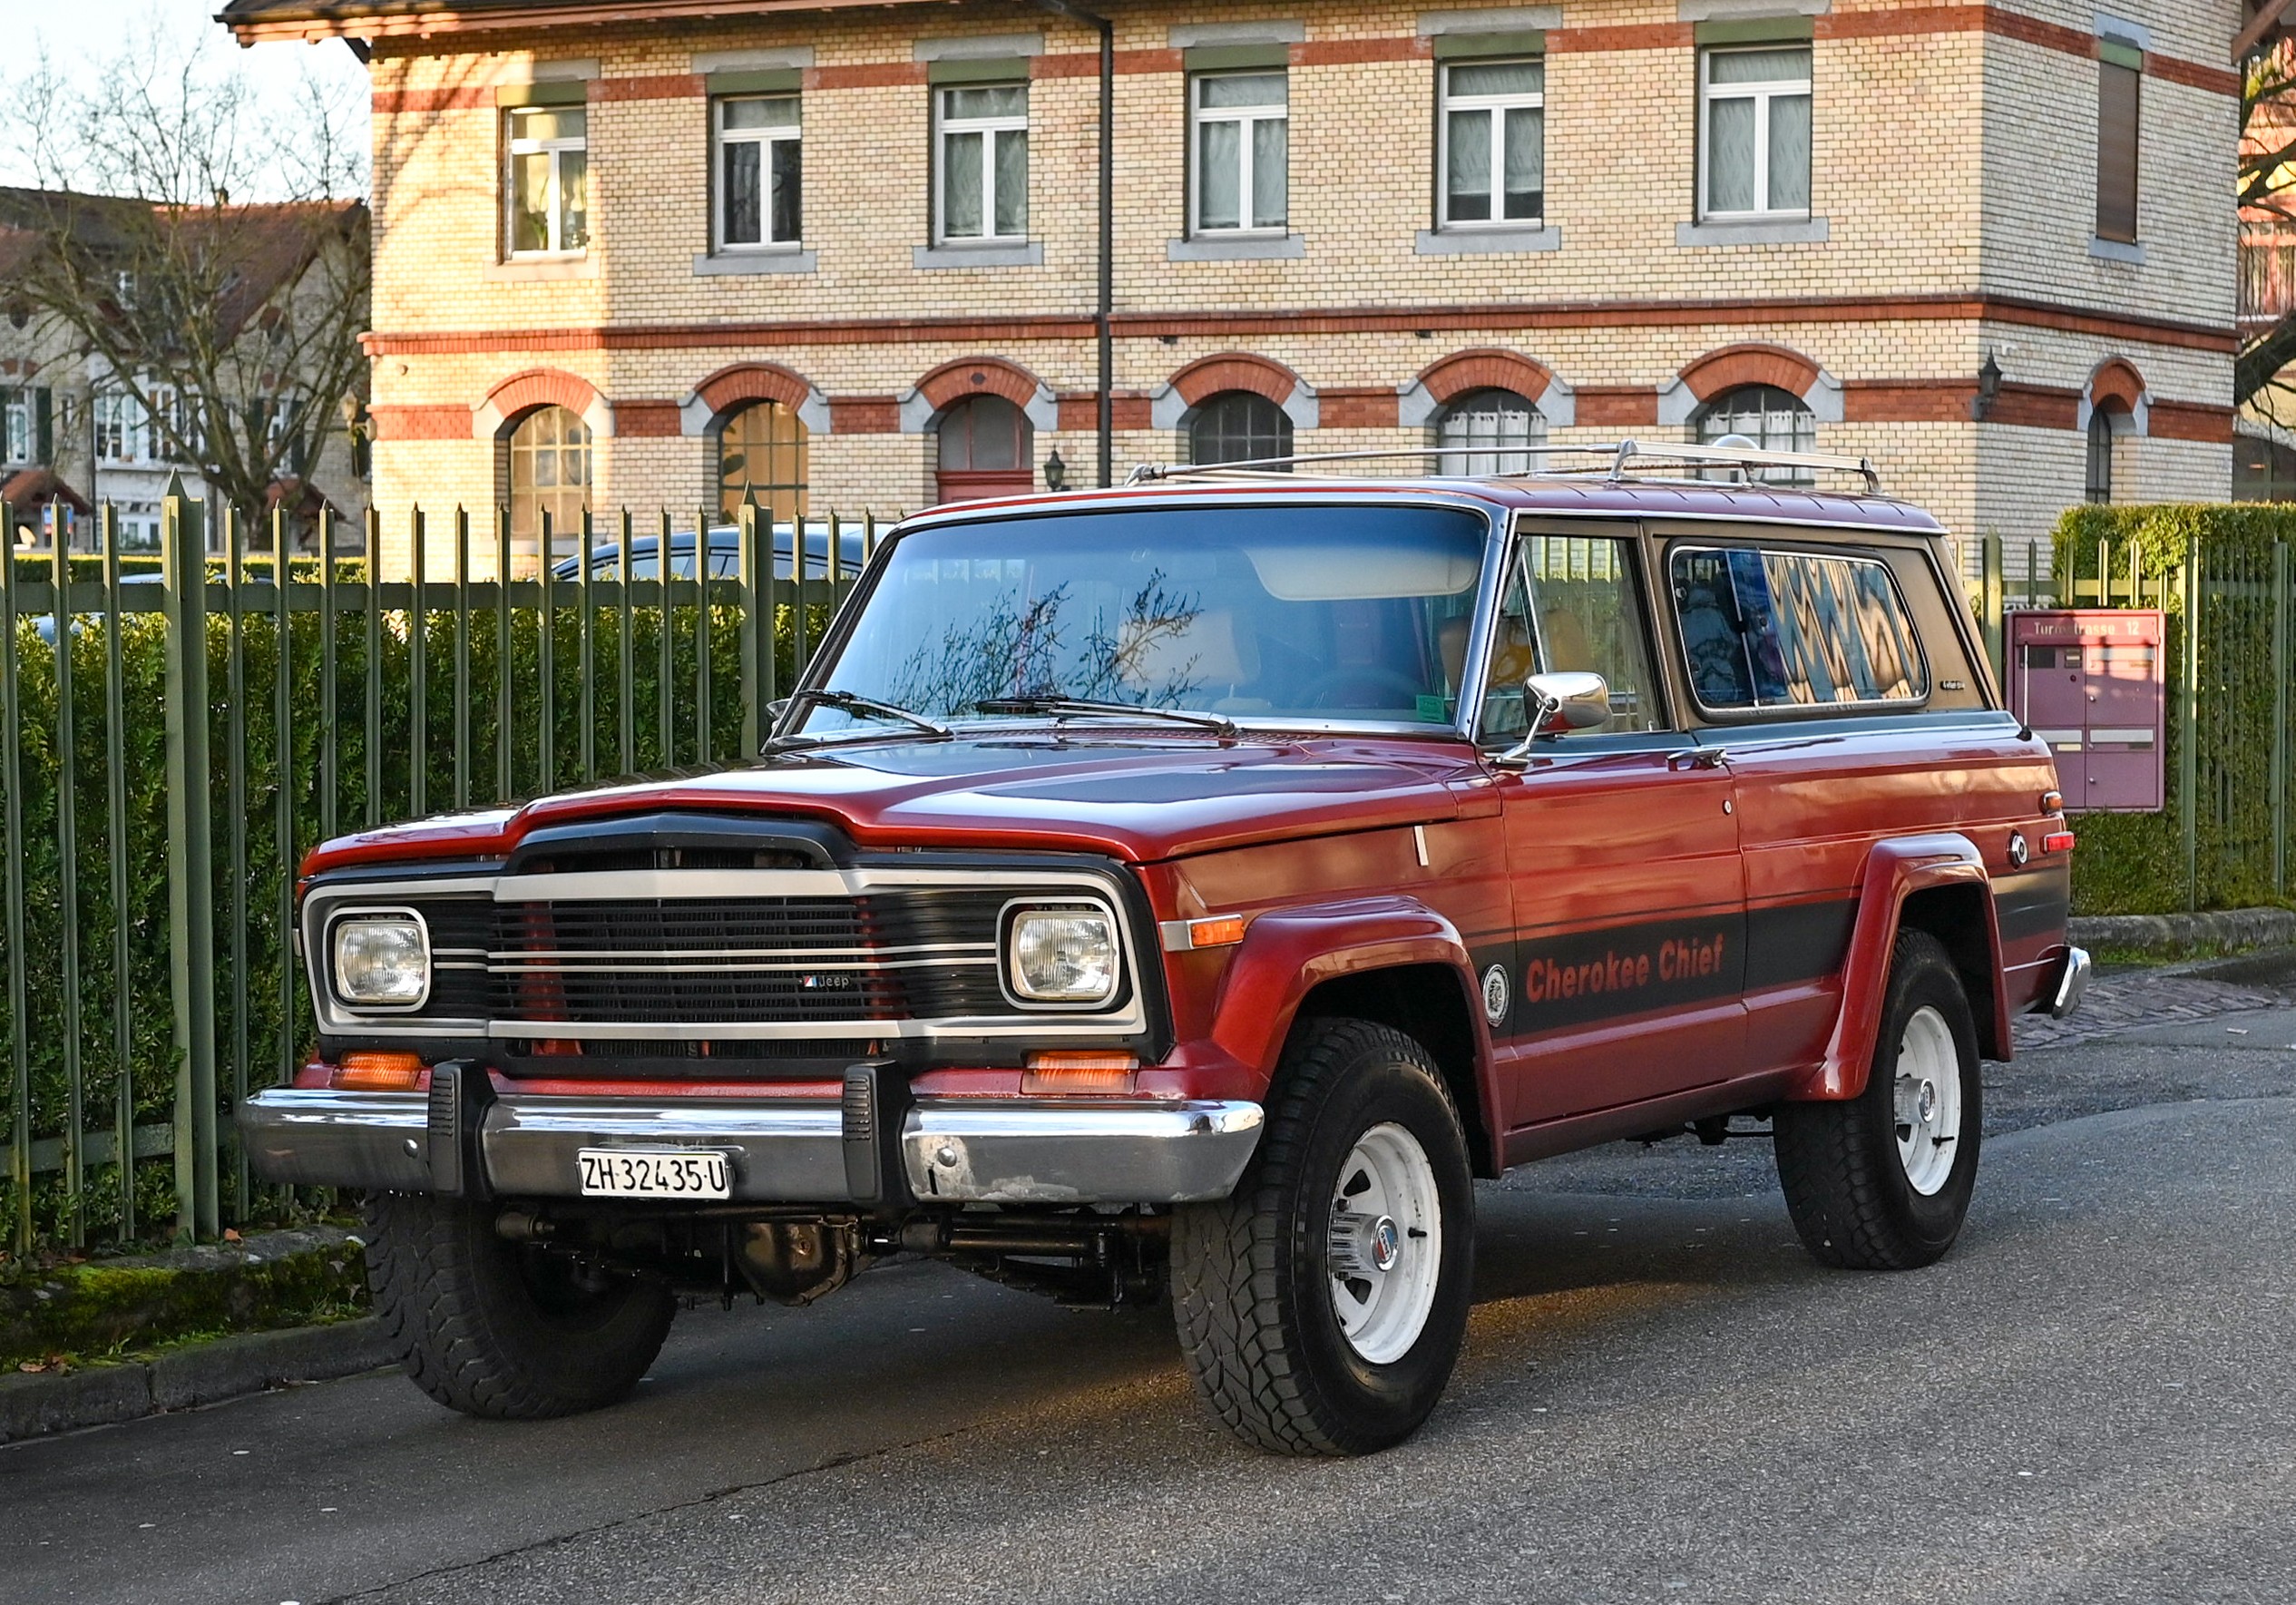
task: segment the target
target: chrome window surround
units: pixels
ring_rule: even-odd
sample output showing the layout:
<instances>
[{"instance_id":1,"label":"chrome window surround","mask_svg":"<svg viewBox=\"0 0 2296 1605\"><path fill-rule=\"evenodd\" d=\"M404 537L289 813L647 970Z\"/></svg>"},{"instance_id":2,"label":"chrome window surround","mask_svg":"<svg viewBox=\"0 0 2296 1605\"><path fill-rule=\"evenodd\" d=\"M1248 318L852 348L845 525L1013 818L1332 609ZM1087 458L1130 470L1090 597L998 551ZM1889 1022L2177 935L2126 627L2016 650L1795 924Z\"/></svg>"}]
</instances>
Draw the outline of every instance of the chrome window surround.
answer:
<instances>
[{"instance_id":1,"label":"chrome window surround","mask_svg":"<svg viewBox=\"0 0 2296 1605\"><path fill-rule=\"evenodd\" d=\"M421 935L425 963L424 984L421 996L406 1003L344 1005L366 1013L388 1016L417 1013L429 1003L438 954L432 943L430 925L419 910L401 905L370 905L357 904L330 909L321 944L316 948L327 973L328 991L336 990L337 983L334 941L337 926L352 919L394 919L412 923Z\"/></svg>"},{"instance_id":2,"label":"chrome window surround","mask_svg":"<svg viewBox=\"0 0 2296 1605\"><path fill-rule=\"evenodd\" d=\"M301 914L308 953L327 953L318 940L338 911L385 897L472 897L498 904L560 900L718 900L744 896L854 896L891 890L1011 886L1020 897L1096 904L1114 917L1130 995L1121 1008L1099 1013L1033 1012L1023 1019L1008 1015L828 1022L587 1023L559 1021L406 1019L403 1012L359 1010L333 996L330 965L313 963L308 969L318 1030L322 1035L365 1037L675 1041L794 1039L925 1040L947 1036L995 1039L1065 1035L1096 1040L1136 1036L1148 1029L1143 973L1131 922L1119 914L1105 878L1080 871L872 866L826 870L637 870L443 877L313 887ZM988 944L961 944L957 963L1001 964ZM486 954L454 950L460 968L488 968ZM948 959L909 957L901 964L943 963Z\"/></svg>"},{"instance_id":3,"label":"chrome window surround","mask_svg":"<svg viewBox=\"0 0 2296 1605\"><path fill-rule=\"evenodd\" d=\"M1109 997L1083 1003L1031 1000L1021 995L1013 984L1011 935L1016 916L1020 912L1040 910L1050 912L1070 911L1098 913L1107 918L1122 941L1123 922L1116 911L1102 899L1039 896L1012 898L1000 909L997 918L997 957L1000 985L1006 1001L1016 1008L1034 1013L1079 1013L1104 1010L1123 990L1129 974L1128 968L1119 970L1113 978Z\"/></svg>"}]
</instances>

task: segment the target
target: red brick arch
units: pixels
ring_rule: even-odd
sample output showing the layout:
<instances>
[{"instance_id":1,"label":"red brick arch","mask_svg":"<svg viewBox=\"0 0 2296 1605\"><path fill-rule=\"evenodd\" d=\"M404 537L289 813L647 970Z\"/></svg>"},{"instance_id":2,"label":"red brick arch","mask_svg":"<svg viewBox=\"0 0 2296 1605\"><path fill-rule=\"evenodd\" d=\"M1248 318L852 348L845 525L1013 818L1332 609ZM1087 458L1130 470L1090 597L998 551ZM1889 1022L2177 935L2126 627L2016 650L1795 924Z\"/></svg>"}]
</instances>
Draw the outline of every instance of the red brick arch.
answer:
<instances>
[{"instance_id":1,"label":"red brick arch","mask_svg":"<svg viewBox=\"0 0 2296 1605\"><path fill-rule=\"evenodd\" d=\"M525 414L545 406L562 406L579 415L587 415L601 398L595 387L581 378L560 370L537 368L523 371L501 381L489 391L483 410L491 410L505 427Z\"/></svg>"},{"instance_id":2,"label":"red brick arch","mask_svg":"<svg viewBox=\"0 0 2296 1605\"><path fill-rule=\"evenodd\" d=\"M776 401L794 411L806 404L812 395L812 387L791 370L768 363L740 363L718 370L695 387L695 396L707 406L713 416L724 415L749 403Z\"/></svg>"},{"instance_id":3,"label":"red brick arch","mask_svg":"<svg viewBox=\"0 0 2296 1605\"><path fill-rule=\"evenodd\" d=\"M1256 394L1280 406L1285 404L1301 386L1297 376L1288 368L1267 358L1243 353L1230 353L1206 357L1189 365L1172 376L1171 387L1191 408L1217 394L1238 390Z\"/></svg>"},{"instance_id":4,"label":"red brick arch","mask_svg":"<svg viewBox=\"0 0 2296 1605\"><path fill-rule=\"evenodd\" d=\"M1700 402L1706 402L1725 392L1748 385L1771 385L1799 396L1805 396L1818 381L1821 371L1818 365L1789 348L1769 344L1749 343L1723 347L1696 359L1680 371L1679 379Z\"/></svg>"},{"instance_id":5,"label":"red brick arch","mask_svg":"<svg viewBox=\"0 0 2296 1605\"><path fill-rule=\"evenodd\" d=\"M1538 401L1552 382L1552 373L1539 364L1517 353L1497 348L1483 348L1460 352L1437 361L1421 373L1419 381L1433 402L1443 406L1463 395L1484 389L1499 389L1515 393L1532 402Z\"/></svg>"},{"instance_id":6,"label":"red brick arch","mask_svg":"<svg viewBox=\"0 0 2296 1605\"><path fill-rule=\"evenodd\" d=\"M2138 370L2125 358L2112 357L2101 364L2092 376L2089 387L2089 398L2093 407L2100 411L2133 413L2145 395L2146 386Z\"/></svg>"},{"instance_id":7,"label":"red brick arch","mask_svg":"<svg viewBox=\"0 0 2296 1605\"><path fill-rule=\"evenodd\" d=\"M916 386L917 392L937 414L966 397L981 395L997 395L1025 410L1033 404L1044 387L1037 377L1020 366L1001 357L980 357L946 363L924 376Z\"/></svg>"}]
</instances>

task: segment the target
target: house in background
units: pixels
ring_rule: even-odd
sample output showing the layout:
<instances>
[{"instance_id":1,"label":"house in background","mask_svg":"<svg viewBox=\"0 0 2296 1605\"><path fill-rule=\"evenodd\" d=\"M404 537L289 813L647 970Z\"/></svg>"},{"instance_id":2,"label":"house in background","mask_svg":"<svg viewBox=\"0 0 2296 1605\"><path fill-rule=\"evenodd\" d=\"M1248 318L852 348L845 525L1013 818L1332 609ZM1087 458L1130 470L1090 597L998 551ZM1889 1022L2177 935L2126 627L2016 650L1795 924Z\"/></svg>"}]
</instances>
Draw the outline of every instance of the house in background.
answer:
<instances>
[{"instance_id":1,"label":"house in background","mask_svg":"<svg viewBox=\"0 0 2296 1605\"><path fill-rule=\"evenodd\" d=\"M1766 445L1871 455L1890 491L1923 501L1965 535L2043 536L2061 507L2087 499L2223 499L2232 481L2235 230L2222 200L2238 122L2240 0L2029 0L1950 6L1853 0L1567 0L1559 5L1417 6L1383 0L1102 5L1106 38L1086 12L997 0L770 0L737 8L687 0L230 0L221 18L242 40L348 38L370 56L374 102L376 495L383 506L504 505L524 549L616 507L884 511L1125 470L1135 460L1223 461L1335 449L1439 447L1448 466L1522 467L1540 445L1747 435ZM386 520L386 563L405 563L403 520Z\"/></svg>"},{"instance_id":2,"label":"house in background","mask_svg":"<svg viewBox=\"0 0 2296 1605\"><path fill-rule=\"evenodd\" d=\"M117 371L54 318L39 312L20 286L63 230L96 248L125 233L124 218L149 202L64 191L0 188L0 498L12 507L16 547L50 545L61 513L75 549L93 550L98 536L87 514L93 506L112 507L124 551L157 551L164 487L178 474L211 504L218 499L196 464L171 451L161 415L174 414L181 439L187 400L143 373L139 395L121 383ZM275 306L298 293L314 248L313 208L299 205L231 207L228 239L235 259L211 326L225 338L260 348ZM270 501L284 504L307 534L320 506L331 508L356 533L368 504L366 447L354 426L363 423L363 407L342 412L343 420L307 474L283 475L272 485ZM363 219L363 208L352 202L327 211ZM119 294L136 294L132 273L121 271ZM220 520L210 520L210 543L221 541ZM282 373L278 387L294 387L298 377Z\"/></svg>"}]
</instances>

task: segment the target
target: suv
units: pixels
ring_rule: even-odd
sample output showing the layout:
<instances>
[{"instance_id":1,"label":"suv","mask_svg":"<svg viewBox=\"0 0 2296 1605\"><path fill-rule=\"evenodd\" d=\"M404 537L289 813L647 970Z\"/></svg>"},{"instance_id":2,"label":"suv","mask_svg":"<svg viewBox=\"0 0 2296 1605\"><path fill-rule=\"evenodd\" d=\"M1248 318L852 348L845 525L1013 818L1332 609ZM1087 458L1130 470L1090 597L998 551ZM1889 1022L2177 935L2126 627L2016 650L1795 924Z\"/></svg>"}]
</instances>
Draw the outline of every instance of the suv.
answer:
<instances>
[{"instance_id":1,"label":"suv","mask_svg":"<svg viewBox=\"0 0 2296 1605\"><path fill-rule=\"evenodd\" d=\"M626 1395L654 1359L681 1297L814 1301L884 1256L929 1255L1081 1302L1170 1300L1200 1396L1229 1428L1270 1451L1354 1454L1397 1443L1427 1417L1459 1354L1470 1299L1476 1177L1587 1145L1768 1122L1790 1214L1811 1253L1835 1267L1910 1268L1947 1252L1969 1207L1980 1151L1980 1059L2008 1059L2014 1014L2074 1006L2089 964L2066 940L2071 837L2047 747L2000 706L1940 527L1900 502L1699 473L1813 473L1855 460L1631 446L1594 472L1382 479L1152 471L1122 489L957 505L907 521L884 540L756 761L712 776L628 783L333 841L310 856L299 907L319 1044L294 1083L246 1100L239 1117L255 1166L272 1179L365 1189L376 1305L424 1390L472 1414L529 1418L591 1409Z\"/></svg>"}]
</instances>

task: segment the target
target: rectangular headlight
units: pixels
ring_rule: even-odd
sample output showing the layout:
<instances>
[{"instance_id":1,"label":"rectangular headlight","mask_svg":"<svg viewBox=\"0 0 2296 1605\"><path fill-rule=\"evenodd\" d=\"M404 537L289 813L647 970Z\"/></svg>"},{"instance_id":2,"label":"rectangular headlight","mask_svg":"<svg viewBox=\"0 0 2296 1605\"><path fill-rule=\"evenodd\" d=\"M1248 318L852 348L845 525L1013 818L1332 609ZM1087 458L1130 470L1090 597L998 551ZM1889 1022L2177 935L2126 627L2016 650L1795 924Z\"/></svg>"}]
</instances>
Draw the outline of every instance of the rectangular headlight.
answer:
<instances>
[{"instance_id":1,"label":"rectangular headlight","mask_svg":"<svg viewBox=\"0 0 2296 1605\"><path fill-rule=\"evenodd\" d=\"M334 923L330 940L333 989L342 1001L356 1007L413 1008L426 1001L431 981L431 960L425 924L413 912L380 912L345 915Z\"/></svg>"},{"instance_id":2,"label":"rectangular headlight","mask_svg":"<svg viewBox=\"0 0 2296 1605\"><path fill-rule=\"evenodd\" d=\"M1107 1003L1116 995L1121 970L1120 950L1112 915L1103 909L1078 907L1023 908L1012 915L1006 930L1006 963L1008 984L1016 999L1041 1003L1087 1005Z\"/></svg>"}]
</instances>

